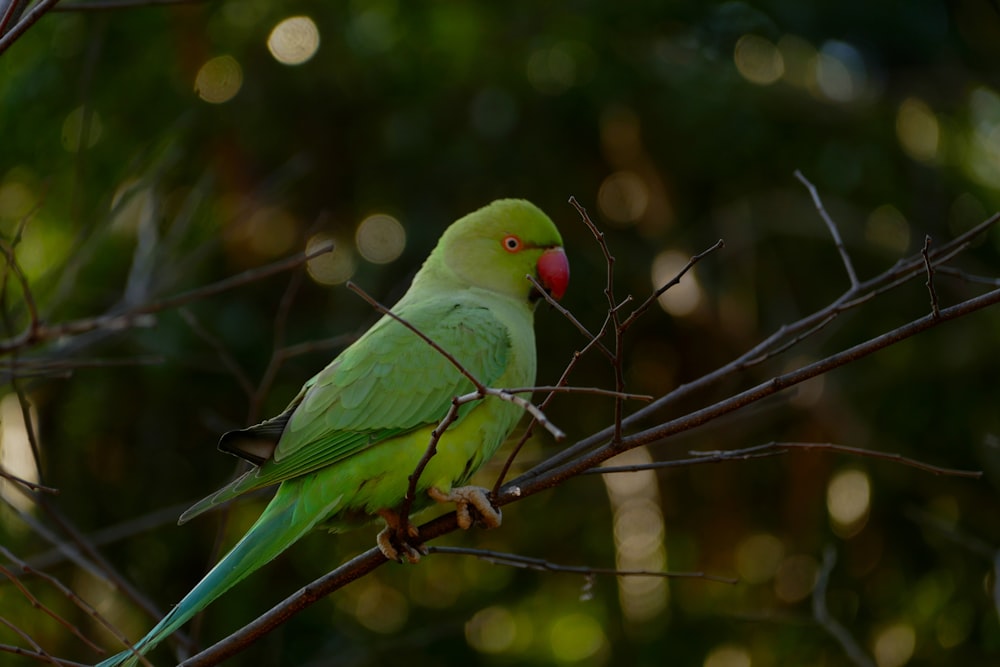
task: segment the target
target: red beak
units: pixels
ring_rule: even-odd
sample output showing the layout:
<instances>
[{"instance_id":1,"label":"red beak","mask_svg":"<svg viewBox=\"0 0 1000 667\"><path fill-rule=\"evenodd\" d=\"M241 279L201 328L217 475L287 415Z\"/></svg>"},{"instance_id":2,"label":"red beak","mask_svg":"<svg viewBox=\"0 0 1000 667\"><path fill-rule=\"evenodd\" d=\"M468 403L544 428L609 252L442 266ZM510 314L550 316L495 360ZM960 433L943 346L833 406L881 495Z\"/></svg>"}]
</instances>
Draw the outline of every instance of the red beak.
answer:
<instances>
[{"instance_id":1,"label":"red beak","mask_svg":"<svg viewBox=\"0 0 1000 667\"><path fill-rule=\"evenodd\" d=\"M554 298L558 300L562 298L568 286L569 278L569 266L567 257L561 247L554 247L546 250L539 259L536 267L539 281Z\"/></svg>"}]
</instances>

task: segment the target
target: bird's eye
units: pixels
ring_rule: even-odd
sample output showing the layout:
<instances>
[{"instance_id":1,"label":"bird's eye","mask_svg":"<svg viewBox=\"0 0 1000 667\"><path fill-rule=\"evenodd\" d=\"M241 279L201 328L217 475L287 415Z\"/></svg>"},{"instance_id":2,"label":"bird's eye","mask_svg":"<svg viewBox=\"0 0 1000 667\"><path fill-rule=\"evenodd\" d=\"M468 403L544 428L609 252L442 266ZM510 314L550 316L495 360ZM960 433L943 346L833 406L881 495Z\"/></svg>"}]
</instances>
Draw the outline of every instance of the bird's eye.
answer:
<instances>
[{"instance_id":1,"label":"bird's eye","mask_svg":"<svg viewBox=\"0 0 1000 667\"><path fill-rule=\"evenodd\" d=\"M519 251L521 249L522 245L520 238L515 235L508 235L503 238L502 243L505 250L512 253Z\"/></svg>"}]
</instances>

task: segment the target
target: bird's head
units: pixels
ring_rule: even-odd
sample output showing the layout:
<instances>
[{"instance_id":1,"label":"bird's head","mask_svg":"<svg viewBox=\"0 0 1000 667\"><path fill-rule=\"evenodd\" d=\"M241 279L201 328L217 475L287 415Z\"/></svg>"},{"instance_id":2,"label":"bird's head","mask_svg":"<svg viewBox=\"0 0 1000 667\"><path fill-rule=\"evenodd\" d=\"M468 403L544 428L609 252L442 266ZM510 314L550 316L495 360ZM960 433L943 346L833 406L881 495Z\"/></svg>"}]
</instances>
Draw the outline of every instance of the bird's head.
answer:
<instances>
[{"instance_id":1,"label":"bird's head","mask_svg":"<svg viewBox=\"0 0 1000 667\"><path fill-rule=\"evenodd\" d=\"M464 283L535 303L540 296L526 276L531 275L556 299L560 299L567 289L569 278L569 264L562 247L562 238L551 219L536 206L525 200L505 199L496 201L454 222L442 237L436 250L451 273Z\"/></svg>"}]
</instances>

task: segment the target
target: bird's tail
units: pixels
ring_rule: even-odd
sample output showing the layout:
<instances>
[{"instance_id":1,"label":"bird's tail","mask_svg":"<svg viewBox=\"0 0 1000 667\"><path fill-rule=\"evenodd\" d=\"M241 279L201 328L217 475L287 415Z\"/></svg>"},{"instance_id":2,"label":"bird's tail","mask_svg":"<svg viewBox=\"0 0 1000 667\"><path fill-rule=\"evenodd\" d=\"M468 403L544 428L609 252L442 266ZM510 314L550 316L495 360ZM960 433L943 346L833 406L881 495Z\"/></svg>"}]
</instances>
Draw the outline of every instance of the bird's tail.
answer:
<instances>
[{"instance_id":1,"label":"bird's tail","mask_svg":"<svg viewBox=\"0 0 1000 667\"><path fill-rule=\"evenodd\" d=\"M325 516L326 512L301 512L295 484L283 483L274 498L255 523L224 558L144 637L134 645L135 651L142 655L151 650L209 604L251 573L271 560L300 538ZM98 664L97 667L132 666L138 664L138 659L132 651L126 650Z\"/></svg>"}]
</instances>

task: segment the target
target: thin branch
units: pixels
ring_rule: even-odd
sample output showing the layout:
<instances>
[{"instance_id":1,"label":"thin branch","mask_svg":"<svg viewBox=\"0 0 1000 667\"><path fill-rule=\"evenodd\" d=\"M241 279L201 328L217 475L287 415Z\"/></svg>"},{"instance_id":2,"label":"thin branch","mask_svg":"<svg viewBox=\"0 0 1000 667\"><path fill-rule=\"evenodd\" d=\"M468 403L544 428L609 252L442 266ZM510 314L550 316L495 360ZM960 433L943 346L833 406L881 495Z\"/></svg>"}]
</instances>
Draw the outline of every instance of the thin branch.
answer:
<instances>
[{"instance_id":1,"label":"thin branch","mask_svg":"<svg viewBox=\"0 0 1000 667\"><path fill-rule=\"evenodd\" d=\"M836 249L840 255L849 279L852 288L858 288L859 281L852 262L841 237L837 226L826 210L816 188L799 170L795 170L794 175L808 190L815 206L822 219L826 224L830 233L833 238Z\"/></svg>"},{"instance_id":2,"label":"thin branch","mask_svg":"<svg viewBox=\"0 0 1000 667\"><path fill-rule=\"evenodd\" d=\"M693 457L666 461L657 461L639 464L615 466L603 466L587 470L586 474L602 474L621 473L696 465L700 464L738 461L786 454L793 450L822 451L844 454L889 461L941 476L980 479L983 475L982 471L965 470L940 467L894 453L889 453L830 443L796 442L783 442L773 441L765 444L734 450L721 450L710 452L693 451L688 453Z\"/></svg>"},{"instance_id":3,"label":"thin branch","mask_svg":"<svg viewBox=\"0 0 1000 667\"><path fill-rule=\"evenodd\" d=\"M18 579L12 572L0 564L0 574L4 575L15 587L34 609L38 610L51 618L79 639L91 649L100 654L105 653L102 649L82 634L78 628L38 600ZM12 555L4 547L0 548L9 559Z\"/></svg>"},{"instance_id":4,"label":"thin branch","mask_svg":"<svg viewBox=\"0 0 1000 667\"><path fill-rule=\"evenodd\" d=\"M446 359L479 390L483 391L487 388L449 352L413 325L370 296L356 283L349 281L346 287L360 296L378 312L387 316L400 323L419 337L428 344Z\"/></svg>"},{"instance_id":5,"label":"thin branch","mask_svg":"<svg viewBox=\"0 0 1000 667\"><path fill-rule=\"evenodd\" d=\"M937 317L940 311L938 298L933 281L934 275L934 269L929 258L929 251L931 244L931 237L926 235L923 247L921 253L925 269L927 279L925 283L929 293L932 314Z\"/></svg>"},{"instance_id":6,"label":"thin branch","mask_svg":"<svg viewBox=\"0 0 1000 667\"><path fill-rule=\"evenodd\" d=\"M4 617L0 616L0 623L10 629L16 634L26 641L35 651L34 655L43 661L59 666L61 662L43 650L32 637ZM21 654L32 654L29 652L25 652Z\"/></svg>"},{"instance_id":7,"label":"thin branch","mask_svg":"<svg viewBox=\"0 0 1000 667\"><path fill-rule=\"evenodd\" d=\"M19 21L12 26L6 33L0 34L0 56L22 35L41 18L44 14L53 9L60 0L40 0L27 13L23 14ZM7 21L12 17L5 14L2 20ZM17 5L16 1L12 4Z\"/></svg>"},{"instance_id":8,"label":"thin branch","mask_svg":"<svg viewBox=\"0 0 1000 667\"><path fill-rule=\"evenodd\" d=\"M442 546L428 546L427 550L429 554L469 555L490 563L524 569L549 572L578 574L586 576L605 575L611 576L701 579L721 583L734 584L739 583L737 579L698 572L678 572L643 570L633 570L584 566L573 566L554 563L543 559L524 556L517 554L470 548Z\"/></svg>"},{"instance_id":9,"label":"thin branch","mask_svg":"<svg viewBox=\"0 0 1000 667\"><path fill-rule=\"evenodd\" d=\"M61 492L58 488L47 486L27 480L12 474L0 466L0 477L12 483L22 486L31 491L42 492L57 495Z\"/></svg>"},{"instance_id":10,"label":"thin branch","mask_svg":"<svg viewBox=\"0 0 1000 667\"><path fill-rule=\"evenodd\" d=\"M524 432L507 457L495 481L491 491L492 495L496 496L505 481L511 467L525 444L532 436L536 423L533 418L528 424ZM571 374L583 356L593 346L600 345L598 338L590 337L589 341L583 349L574 353L561 375L555 386L541 402L538 407L544 411L557 394L555 388L565 386ZM548 295L544 290L540 290L544 294Z\"/></svg>"},{"instance_id":11,"label":"thin branch","mask_svg":"<svg viewBox=\"0 0 1000 667\"><path fill-rule=\"evenodd\" d=\"M963 280L970 283L974 283L1000 287L1000 278L989 276L984 276L972 274L962 270L953 267L943 266L939 266L935 272Z\"/></svg>"},{"instance_id":12,"label":"thin branch","mask_svg":"<svg viewBox=\"0 0 1000 667\"><path fill-rule=\"evenodd\" d=\"M629 301L618 304L614 292L614 269L615 259L608 246L605 235L590 218L585 208L577 201L575 197L571 196L568 201L577 211L583 222L595 237L605 258L606 266L606 284L604 292L609 306L608 312L611 326L615 337L615 342L611 362L615 379L615 390L620 392L624 391L623 349L623 330L619 316L619 308ZM623 402L620 398L614 401L613 440L618 443L622 439Z\"/></svg>"},{"instance_id":13,"label":"thin branch","mask_svg":"<svg viewBox=\"0 0 1000 667\"><path fill-rule=\"evenodd\" d=\"M829 579L836 562L836 549L831 545L824 549L822 563L814 586L812 598L812 610L814 618L818 624L840 644L848 658L859 667L875 667L875 663L864 651L844 626L837 621L829 612L826 602L826 595L829 584Z\"/></svg>"},{"instance_id":14,"label":"thin branch","mask_svg":"<svg viewBox=\"0 0 1000 667\"><path fill-rule=\"evenodd\" d=\"M197 4L205 3L209 0L85 0L81 1L65 3L53 8L53 12L86 12L109 11L166 6Z\"/></svg>"},{"instance_id":15,"label":"thin branch","mask_svg":"<svg viewBox=\"0 0 1000 667\"><path fill-rule=\"evenodd\" d=\"M703 258L725 246L724 240L720 238L717 242L707 249L691 257L684 267L669 281L654 291L649 297L633 310L621 325L623 331L629 328L639 317L645 313L652 304L670 288L680 283L683 276L689 271Z\"/></svg>"},{"instance_id":16,"label":"thin branch","mask_svg":"<svg viewBox=\"0 0 1000 667\"><path fill-rule=\"evenodd\" d=\"M137 326L150 326L152 322L150 315L228 291L294 268L314 258L331 251L333 247L332 242L321 244L312 250L260 267L248 270L234 276L160 300L137 306L122 313L113 313L50 325L40 323L16 336L0 342L0 355L25 347L66 336L77 335L99 329L114 330Z\"/></svg>"},{"instance_id":17,"label":"thin branch","mask_svg":"<svg viewBox=\"0 0 1000 667\"><path fill-rule=\"evenodd\" d=\"M0 652L12 654L37 660L56 664L62 667L92 667L86 664L54 657L47 654L41 651L32 651L19 647L6 644L0 644Z\"/></svg>"},{"instance_id":18,"label":"thin branch","mask_svg":"<svg viewBox=\"0 0 1000 667\"><path fill-rule=\"evenodd\" d=\"M625 400L632 400L646 402L653 400L652 395L642 394L636 394L592 387L582 387L556 384L558 385L545 385L529 387L507 388L499 390L511 394L529 393L540 392L586 394L618 398Z\"/></svg>"},{"instance_id":19,"label":"thin branch","mask_svg":"<svg viewBox=\"0 0 1000 667\"><path fill-rule=\"evenodd\" d=\"M458 404L480 400L486 396L492 396L517 405L527 412L553 436L557 441L566 438L565 433L549 420L543 412L529 401L518 396L510 390L502 389L485 388L483 392L472 392L456 399ZM618 395L611 393L618 399Z\"/></svg>"},{"instance_id":20,"label":"thin branch","mask_svg":"<svg viewBox=\"0 0 1000 667\"><path fill-rule=\"evenodd\" d=\"M29 331L37 329L39 322L39 317L36 303L26 276L17 261L14 249L5 241L0 240L0 250L4 255L6 259L8 268L13 271L17 279L21 286L22 295L29 314Z\"/></svg>"},{"instance_id":21,"label":"thin branch","mask_svg":"<svg viewBox=\"0 0 1000 667\"><path fill-rule=\"evenodd\" d=\"M609 361L613 361L613 354L600 340L607 328L607 320L600 332L596 336L590 333L588 329L567 309L558 302L538 281L534 276L528 275L525 277L530 281L537 291L553 308L574 325L588 340L587 348L594 346L604 354Z\"/></svg>"}]
</instances>

